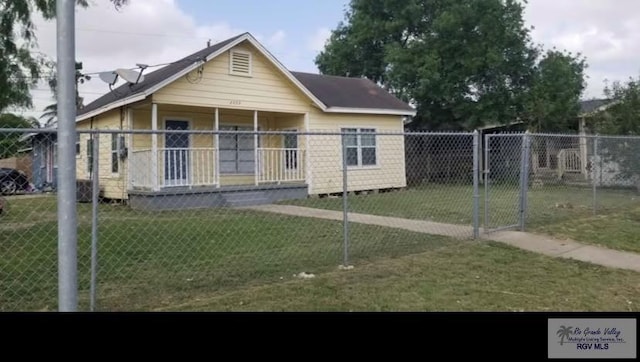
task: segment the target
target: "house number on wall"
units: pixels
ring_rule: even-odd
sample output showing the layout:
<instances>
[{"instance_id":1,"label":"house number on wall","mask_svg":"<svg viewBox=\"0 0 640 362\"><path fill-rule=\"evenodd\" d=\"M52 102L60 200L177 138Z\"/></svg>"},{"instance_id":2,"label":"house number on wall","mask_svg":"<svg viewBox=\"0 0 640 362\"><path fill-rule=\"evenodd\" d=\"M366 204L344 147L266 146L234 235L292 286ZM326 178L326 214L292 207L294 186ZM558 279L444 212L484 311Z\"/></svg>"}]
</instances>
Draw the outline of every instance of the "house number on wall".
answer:
<instances>
[{"instance_id":1,"label":"house number on wall","mask_svg":"<svg viewBox=\"0 0 640 362\"><path fill-rule=\"evenodd\" d=\"M243 102L240 100L231 100L229 104L232 105L239 105Z\"/></svg>"}]
</instances>

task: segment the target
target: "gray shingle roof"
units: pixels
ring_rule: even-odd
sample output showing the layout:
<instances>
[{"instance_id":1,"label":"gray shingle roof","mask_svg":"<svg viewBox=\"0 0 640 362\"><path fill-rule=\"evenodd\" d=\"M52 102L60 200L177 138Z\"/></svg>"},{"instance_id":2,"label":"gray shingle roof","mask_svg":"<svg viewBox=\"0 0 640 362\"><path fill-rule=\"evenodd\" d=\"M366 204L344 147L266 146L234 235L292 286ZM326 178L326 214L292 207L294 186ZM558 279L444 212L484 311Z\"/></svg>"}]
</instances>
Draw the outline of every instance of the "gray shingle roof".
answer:
<instances>
[{"instance_id":1,"label":"gray shingle roof","mask_svg":"<svg viewBox=\"0 0 640 362\"><path fill-rule=\"evenodd\" d=\"M413 112L414 109L368 79L362 78L354 78L324 75L298 72L290 72L296 78L313 94L328 107L360 108L369 109L378 109L393 110Z\"/></svg>"},{"instance_id":2,"label":"gray shingle roof","mask_svg":"<svg viewBox=\"0 0 640 362\"><path fill-rule=\"evenodd\" d=\"M290 72L296 79L327 107L335 107L391 110L412 113L414 109L369 80L361 78L351 78L296 72ZM76 115L81 116L137 94L141 94L192 65L197 61L207 58L225 46L246 34L244 33L196 52L153 72L144 75L144 81L134 85L125 84L95 100L78 111Z\"/></svg>"},{"instance_id":3,"label":"gray shingle roof","mask_svg":"<svg viewBox=\"0 0 640 362\"><path fill-rule=\"evenodd\" d=\"M590 100L582 101L580 103L580 114L582 115L591 113L595 111L599 108L608 104L612 102L612 100L608 99L592 99L594 100Z\"/></svg>"}]
</instances>

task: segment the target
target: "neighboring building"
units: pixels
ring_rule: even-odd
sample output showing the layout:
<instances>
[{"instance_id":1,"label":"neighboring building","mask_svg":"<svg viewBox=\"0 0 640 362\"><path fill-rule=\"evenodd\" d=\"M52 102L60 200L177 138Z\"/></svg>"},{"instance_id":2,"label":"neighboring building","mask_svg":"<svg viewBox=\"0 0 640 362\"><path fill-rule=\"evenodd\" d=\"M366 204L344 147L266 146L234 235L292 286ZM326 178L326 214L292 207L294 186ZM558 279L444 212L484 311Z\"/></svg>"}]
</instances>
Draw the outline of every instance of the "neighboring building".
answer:
<instances>
[{"instance_id":1,"label":"neighboring building","mask_svg":"<svg viewBox=\"0 0 640 362\"><path fill-rule=\"evenodd\" d=\"M28 173L29 179L35 190L42 191L48 191L55 190L57 186L57 136L55 132L51 133L43 132L41 133L28 133L23 136L22 140L28 140L31 144L30 150L31 165L30 163L31 171ZM76 145L76 153L79 153L78 145Z\"/></svg>"},{"instance_id":2,"label":"neighboring building","mask_svg":"<svg viewBox=\"0 0 640 362\"><path fill-rule=\"evenodd\" d=\"M401 136L383 138L378 132L402 132L404 117L415 115L414 109L369 80L293 72L289 71L250 34L246 33L206 48L144 76L143 82L121 86L84 107L77 115L77 130L95 129L126 130L173 130L338 132L348 130L357 133L348 139L349 181L349 191L406 187L404 141ZM340 136L317 136L233 134L126 134L100 134L100 184L104 198L129 200L133 207L152 209L207 206L272 201L282 198L334 193L342 191L341 140ZM82 134L77 162L78 179L88 178L90 171L89 134Z\"/></svg>"},{"instance_id":3,"label":"neighboring building","mask_svg":"<svg viewBox=\"0 0 640 362\"><path fill-rule=\"evenodd\" d=\"M589 137L569 136L537 137L532 154L533 160L533 172L537 175L548 176L554 178L576 181L585 181L590 180L592 173L590 166L591 156L593 152L593 143ZM576 121L576 129L579 135L584 136L592 134L592 127L591 120L593 116L606 109L614 103L608 99L594 99L580 102L580 112Z\"/></svg>"}]
</instances>

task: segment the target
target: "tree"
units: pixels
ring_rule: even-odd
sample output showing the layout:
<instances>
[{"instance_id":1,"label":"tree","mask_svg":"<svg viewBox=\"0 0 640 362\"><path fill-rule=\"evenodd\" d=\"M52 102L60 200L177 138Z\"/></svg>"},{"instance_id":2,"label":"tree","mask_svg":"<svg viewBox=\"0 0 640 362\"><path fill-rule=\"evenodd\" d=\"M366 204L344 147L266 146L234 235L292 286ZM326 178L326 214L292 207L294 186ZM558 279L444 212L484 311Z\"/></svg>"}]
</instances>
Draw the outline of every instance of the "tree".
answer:
<instances>
[{"instance_id":1,"label":"tree","mask_svg":"<svg viewBox=\"0 0 640 362\"><path fill-rule=\"evenodd\" d=\"M4 132L0 134L0 158L4 158L11 157L18 153L19 150L28 146L27 141L22 141L21 138L25 133L10 133ZM10 113L0 114L0 129L5 128L38 128L39 126L38 121L34 118L26 118Z\"/></svg>"},{"instance_id":2,"label":"tree","mask_svg":"<svg viewBox=\"0 0 640 362\"><path fill-rule=\"evenodd\" d=\"M5 0L0 2L0 112L11 106L27 108L32 107L30 88L35 85L42 75L42 70L46 63L44 57L33 52L37 47L37 40L35 36L35 27L32 20L33 11L39 12L46 19L54 19L56 11L56 0ZM126 4L129 0L110 0L117 9ZM77 0L77 4L82 7L88 6L87 0ZM21 42L15 41L18 34Z\"/></svg>"},{"instance_id":3,"label":"tree","mask_svg":"<svg viewBox=\"0 0 640 362\"><path fill-rule=\"evenodd\" d=\"M546 52L534 69L534 73L527 100L527 106L525 118L531 131L538 132L558 132L577 131L577 119L580 109L580 97L585 87L584 72L587 66L586 59L579 54L574 56L570 53L558 51L554 49Z\"/></svg>"},{"instance_id":4,"label":"tree","mask_svg":"<svg viewBox=\"0 0 640 362\"><path fill-rule=\"evenodd\" d=\"M78 83L82 84L86 81L90 81L91 77L82 73L82 62L76 62L76 108L81 109L84 105L84 99L80 96L78 88ZM43 110L44 113L39 118L45 120L45 125L51 125L57 118L57 102L46 106ZM56 97L57 83L57 76L54 72L48 81L48 84L55 98Z\"/></svg>"},{"instance_id":5,"label":"tree","mask_svg":"<svg viewBox=\"0 0 640 362\"><path fill-rule=\"evenodd\" d=\"M611 86L605 86L604 93L606 98L611 100L605 112L598 113L594 118L596 131L602 134L632 136L636 136L640 135L640 76L637 80L631 77L625 82L614 81Z\"/></svg>"},{"instance_id":6,"label":"tree","mask_svg":"<svg viewBox=\"0 0 640 362\"><path fill-rule=\"evenodd\" d=\"M401 98L417 106L417 115L411 123L414 127L430 129L470 129L489 123L508 123L521 116L525 108L526 94L534 74L533 70L538 50L530 45L529 29L524 26L522 2L515 0L352 0L344 22L334 30L325 48L315 60L321 73L348 76L364 76L380 84Z\"/></svg>"},{"instance_id":7,"label":"tree","mask_svg":"<svg viewBox=\"0 0 640 362\"><path fill-rule=\"evenodd\" d=\"M57 103L52 103L44 108L40 118L44 120L44 125L48 127L52 125L57 118Z\"/></svg>"},{"instance_id":8,"label":"tree","mask_svg":"<svg viewBox=\"0 0 640 362\"><path fill-rule=\"evenodd\" d=\"M639 193L640 191L640 145L640 121L640 76L638 79L630 78L625 83L615 82L610 86L605 87L604 94L611 102L606 110L595 115L592 121L596 132L603 135L636 136L632 138L604 138L599 140L599 154L603 162L619 165L619 171L614 178L623 181L630 181L635 184Z\"/></svg>"}]
</instances>

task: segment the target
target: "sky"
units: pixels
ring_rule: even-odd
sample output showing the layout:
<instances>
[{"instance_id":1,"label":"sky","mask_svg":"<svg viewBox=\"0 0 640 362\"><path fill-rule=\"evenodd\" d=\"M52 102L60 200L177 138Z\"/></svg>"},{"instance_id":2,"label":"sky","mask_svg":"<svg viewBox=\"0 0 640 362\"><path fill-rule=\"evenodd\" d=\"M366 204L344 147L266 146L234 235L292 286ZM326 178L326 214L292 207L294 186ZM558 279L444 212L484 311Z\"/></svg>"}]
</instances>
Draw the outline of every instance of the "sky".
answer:
<instances>
[{"instance_id":1,"label":"sky","mask_svg":"<svg viewBox=\"0 0 640 362\"><path fill-rule=\"evenodd\" d=\"M120 10L115 10L109 0L90 0L90 8L76 10L76 58L83 63L83 72L88 73L135 67L137 63L152 65L175 61L206 46L207 41L214 43L245 32L250 32L282 63L290 70L310 72L318 72L313 60L321 50L331 31L343 20L349 0L133 0ZM640 74L640 0L530 0L525 12L525 24L533 27L532 40L548 49L555 48L585 55L589 66L586 73L588 85L582 98L588 99L601 97L605 81L623 80ZM55 60L55 22L35 18L40 51ZM54 101L46 83L42 82L32 93L35 107L22 113L27 116L39 117L43 108ZM110 90L98 77L93 77L90 81L80 85L79 90L86 104Z\"/></svg>"}]
</instances>

